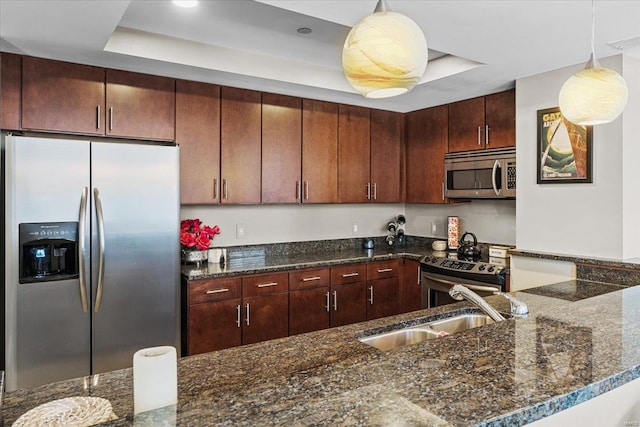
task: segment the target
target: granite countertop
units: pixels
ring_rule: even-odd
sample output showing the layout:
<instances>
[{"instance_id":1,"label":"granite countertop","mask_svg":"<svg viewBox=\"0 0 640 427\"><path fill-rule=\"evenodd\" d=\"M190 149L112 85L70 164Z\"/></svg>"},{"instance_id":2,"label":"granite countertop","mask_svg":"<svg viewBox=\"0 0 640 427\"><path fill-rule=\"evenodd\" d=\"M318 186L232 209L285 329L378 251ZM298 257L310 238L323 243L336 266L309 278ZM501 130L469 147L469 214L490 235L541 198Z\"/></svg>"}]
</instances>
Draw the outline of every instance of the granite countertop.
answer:
<instances>
[{"instance_id":1,"label":"granite countertop","mask_svg":"<svg viewBox=\"0 0 640 427\"><path fill-rule=\"evenodd\" d=\"M597 295L571 301L558 297L559 288L573 284L538 288L537 293L515 292L516 297L527 303L530 309L529 317L491 324L440 338L383 352L358 341L355 336L377 328L435 318L453 310L469 309L469 304L463 302L371 321L184 358L179 361L179 402L177 407L141 414L134 421L159 425L166 416L171 425L260 425L385 425L392 424L458 426L520 425L552 414L640 377L640 286L590 292ZM3 410L4 420L8 426L25 411L53 399L79 395L103 397L110 400L119 418L108 425L133 425L132 369L119 371L6 393ZM487 299L501 311L509 305L504 298L494 296ZM580 281L573 287L583 288L602 285Z\"/></svg>"},{"instance_id":2,"label":"granite countertop","mask_svg":"<svg viewBox=\"0 0 640 427\"><path fill-rule=\"evenodd\" d=\"M191 265L181 265L182 276L190 280L215 278L226 276L267 273L276 271L326 267L339 264L366 262L398 258L406 258L419 260L426 255L444 257L449 255L456 256L456 252L434 251L428 245L422 244L407 245L390 247L381 245L372 250L356 249L345 249L334 251L326 251L293 253L270 255L245 256L228 260L223 266L218 263L206 263L198 267ZM488 254L484 253L478 261L488 262Z\"/></svg>"},{"instance_id":3,"label":"granite countertop","mask_svg":"<svg viewBox=\"0 0 640 427\"><path fill-rule=\"evenodd\" d=\"M518 249L513 249L509 251L511 255L562 261L568 261L580 264L587 264L605 267L622 269L639 270L640 268L640 258L619 259L607 258L596 258L583 256L563 254L538 251L533 251Z\"/></svg>"}]
</instances>

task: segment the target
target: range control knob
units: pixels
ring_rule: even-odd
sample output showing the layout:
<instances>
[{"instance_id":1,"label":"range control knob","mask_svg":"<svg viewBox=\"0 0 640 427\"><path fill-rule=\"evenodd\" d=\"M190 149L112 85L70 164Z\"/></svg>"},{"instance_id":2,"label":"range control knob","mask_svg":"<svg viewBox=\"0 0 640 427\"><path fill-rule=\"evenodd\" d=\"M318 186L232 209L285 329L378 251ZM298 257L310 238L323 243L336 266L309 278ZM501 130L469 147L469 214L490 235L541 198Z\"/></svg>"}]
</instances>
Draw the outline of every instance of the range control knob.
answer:
<instances>
[{"instance_id":1,"label":"range control knob","mask_svg":"<svg viewBox=\"0 0 640 427\"><path fill-rule=\"evenodd\" d=\"M485 266L484 264L480 264L479 269L480 271L484 271L485 270Z\"/></svg>"},{"instance_id":2,"label":"range control knob","mask_svg":"<svg viewBox=\"0 0 640 427\"><path fill-rule=\"evenodd\" d=\"M439 260L435 257L433 257L432 259L431 257L431 262L434 263L435 263Z\"/></svg>"},{"instance_id":3,"label":"range control knob","mask_svg":"<svg viewBox=\"0 0 640 427\"><path fill-rule=\"evenodd\" d=\"M493 272L495 268L492 266L491 265L488 269L488 272Z\"/></svg>"}]
</instances>

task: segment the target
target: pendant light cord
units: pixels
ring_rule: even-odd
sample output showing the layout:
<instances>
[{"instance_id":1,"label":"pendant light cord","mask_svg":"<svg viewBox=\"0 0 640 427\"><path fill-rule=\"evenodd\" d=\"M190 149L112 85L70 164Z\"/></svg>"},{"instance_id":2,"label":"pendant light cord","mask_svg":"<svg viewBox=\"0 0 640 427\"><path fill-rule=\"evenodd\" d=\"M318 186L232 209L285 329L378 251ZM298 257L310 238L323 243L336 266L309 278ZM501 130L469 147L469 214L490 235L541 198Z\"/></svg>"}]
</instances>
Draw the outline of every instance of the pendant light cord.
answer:
<instances>
[{"instance_id":1,"label":"pendant light cord","mask_svg":"<svg viewBox=\"0 0 640 427\"><path fill-rule=\"evenodd\" d=\"M591 50L593 58L595 58L595 0L592 0L592 29L591 46Z\"/></svg>"}]
</instances>

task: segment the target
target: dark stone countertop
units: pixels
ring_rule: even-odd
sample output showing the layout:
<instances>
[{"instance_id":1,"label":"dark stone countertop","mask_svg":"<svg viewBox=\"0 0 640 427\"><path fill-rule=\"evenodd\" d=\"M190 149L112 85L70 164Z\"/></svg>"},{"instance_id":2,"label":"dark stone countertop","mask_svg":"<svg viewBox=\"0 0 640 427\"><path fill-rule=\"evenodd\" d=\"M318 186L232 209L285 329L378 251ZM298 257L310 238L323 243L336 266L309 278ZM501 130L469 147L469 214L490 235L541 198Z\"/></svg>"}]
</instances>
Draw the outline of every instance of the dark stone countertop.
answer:
<instances>
[{"instance_id":1,"label":"dark stone countertop","mask_svg":"<svg viewBox=\"0 0 640 427\"><path fill-rule=\"evenodd\" d=\"M468 304L461 303L205 354L183 358L178 362L179 384L179 402L176 408L148 412L134 419L142 425L161 425L165 416L176 425L409 425L472 426L521 425L550 415L640 377L640 286L629 287L574 301L554 297L558 291L552 284L546 295L518 291L515 295L528 304L531 314L526 318L496 323L389 351L382 352L359 342L354 336L372 329L414 323L421 318L431 319L453 310L469 308ZM133 425L132 369L119 371L6 393L3 408L4 422L9 425L24 412L47 401L72 396L95 396L109 399L119 419L108 425ZM509 305L504 298L493 296L488 300L501 311ZM579 287L591 286L583 280Z\"/></svg>"},{"instance_id":2,"label":"dark stone countertop","mask_svg":"<svg viewBox=\"0 0 640 427\"><path fill-rule=\"evenodd\" d=\"M569 261L578 264L585 264L611 268L635 270L640 270L640 258L623 259L601 258L597 258L582 256L546 252L522 250L520 249L513 249L509 251L511 255L562 261Z\"/></svg>"}]
</instances>

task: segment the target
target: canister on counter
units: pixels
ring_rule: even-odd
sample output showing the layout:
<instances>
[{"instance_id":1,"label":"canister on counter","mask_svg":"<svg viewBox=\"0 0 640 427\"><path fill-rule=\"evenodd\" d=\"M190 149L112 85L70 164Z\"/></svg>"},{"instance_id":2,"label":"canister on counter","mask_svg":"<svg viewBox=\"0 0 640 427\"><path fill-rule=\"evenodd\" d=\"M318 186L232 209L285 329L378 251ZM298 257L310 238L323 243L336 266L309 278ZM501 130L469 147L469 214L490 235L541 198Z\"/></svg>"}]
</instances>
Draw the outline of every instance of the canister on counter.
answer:
<instances>
[{"instance_id":1,"label":"canister on counter","mask_svg":"<svg viewBox=\"0 0 640 427\"><path fill-rule=\"evenodd\" d=\"M447 224L448 242L448 249L453 250L451 249L456 249L459 247L459 243L460 223L459 217L455 216L448 216Z\"/></svg>"}]
</instances>

